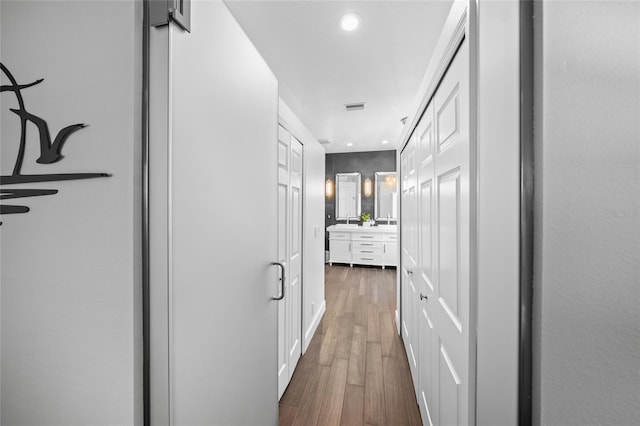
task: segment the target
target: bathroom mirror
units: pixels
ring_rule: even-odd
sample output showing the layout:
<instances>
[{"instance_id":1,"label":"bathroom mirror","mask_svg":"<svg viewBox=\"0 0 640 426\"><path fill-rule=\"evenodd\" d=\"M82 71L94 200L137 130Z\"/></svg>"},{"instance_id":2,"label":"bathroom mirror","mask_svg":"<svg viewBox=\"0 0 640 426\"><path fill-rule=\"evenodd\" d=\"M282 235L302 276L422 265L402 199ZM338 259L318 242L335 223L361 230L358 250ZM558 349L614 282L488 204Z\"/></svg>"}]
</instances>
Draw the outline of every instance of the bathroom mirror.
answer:
<instances>
[{"instance_id":1,"label":"bathroom mirror","mask_svg":"<svg viewBox=\"0 0 640 426\"><path fill-rule=\"evenodd\" d=\"M397 185L397 172L375 172L375 205L374 209L376 221L397 221L397 216L398 202L397 198L398 194Z\"/></svg>"},{"instance_id":2,"label":"bathroom mirror","mask_svg":"<svg viewBox=\"0 0 640 426\"><path fill-rule=\"evenodd\" d=\"M358 220L361 213L361 177L360 173L336 173L336 213L335 211L336 220Z\"/></svg>"}]
</instances>

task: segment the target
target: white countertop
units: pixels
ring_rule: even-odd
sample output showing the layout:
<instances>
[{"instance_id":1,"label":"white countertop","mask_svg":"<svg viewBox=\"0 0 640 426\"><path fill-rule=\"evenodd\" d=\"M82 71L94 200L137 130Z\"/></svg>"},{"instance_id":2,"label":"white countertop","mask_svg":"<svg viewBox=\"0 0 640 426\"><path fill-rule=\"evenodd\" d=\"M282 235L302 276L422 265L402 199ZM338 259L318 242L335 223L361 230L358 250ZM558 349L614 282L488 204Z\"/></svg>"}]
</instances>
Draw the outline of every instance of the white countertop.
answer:
<instances>
[{"instance_id":1,"label":"white countertop","mask_svg":"<svg viewBox=\"0 0 640 426\"><path fill-rule=\"evenodd\" d=\"M378 226L350 226L348 227L344 226L332 225L326 228L328 232L357 232L380 233L397 233L397 225L386 226L388 225Z\"/></svg>"}]
</instances>

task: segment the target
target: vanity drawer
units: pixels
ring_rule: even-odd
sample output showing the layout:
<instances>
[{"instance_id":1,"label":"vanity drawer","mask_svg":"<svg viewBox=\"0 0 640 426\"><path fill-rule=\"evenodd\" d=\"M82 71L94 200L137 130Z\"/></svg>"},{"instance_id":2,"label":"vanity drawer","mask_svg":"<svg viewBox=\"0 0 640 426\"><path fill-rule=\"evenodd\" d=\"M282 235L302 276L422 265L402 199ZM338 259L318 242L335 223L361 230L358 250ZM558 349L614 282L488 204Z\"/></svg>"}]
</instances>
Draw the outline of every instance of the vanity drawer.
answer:
<instances>
[{"instance_id":1,"label":"vanity drawer","mask_svg":"<svg viewBox=\"0 0 640 426\"><path fill-rule=\"evenodd\" d=\"M383 242L384 241L396 242L397 240L397 234L384 234L383 238Z\"/></svg>"},{"instance_id":2,"label":"vanity drawer","mask_svg":"<svg viewBox=\"0 0 640 426\"><path fill-rule=\"evenodd\" d=\"M347 232L330 232L329 235L329 239L340 240L350 240L351 233Z\"/></svg>"},{"instance_id":3,"label":"vanity drawer","mask_svg":"<svg viewBox=\"0 0 640 426\"><path fill-rule=\"evenodd\" d=\"M359 249L371 250L372 249L381 249L382 247L382 243L377 241L360 241L354 240L353 244L354 250Z\"/></svg>"},{"instance_id":4,"label":"vanity drawer","mask_svg":"<svg viewBox=\"0 0 640 426\"><path fill-rule=\"evenodd\" d=\"M363 256L378 255L382 255L383 251L381 246L377 246L373 247L355 247L353 248L353 252L354 256Z\"/></svg>"},{"instance_id":5,"label":"vanity drawer","mask_svg":"<svg viewBox=\"0 0 640 426\"><path fill-rule=\"evenodd\" d=\"M368 253L353 253L353 263L364 264L373 264L377 265L382 263L382 255L373 253L374 254Z\"/></svg>"},{"instance_id":6,"label":"vanity drawer","mask_svg":"<svg viewBox=\"0 0 640 426\"><path fill-rule=\"evenodd\" d=\"M376 233L352 233L353 241L381 241L381 235Z\"/></svg>"}]
</instances>

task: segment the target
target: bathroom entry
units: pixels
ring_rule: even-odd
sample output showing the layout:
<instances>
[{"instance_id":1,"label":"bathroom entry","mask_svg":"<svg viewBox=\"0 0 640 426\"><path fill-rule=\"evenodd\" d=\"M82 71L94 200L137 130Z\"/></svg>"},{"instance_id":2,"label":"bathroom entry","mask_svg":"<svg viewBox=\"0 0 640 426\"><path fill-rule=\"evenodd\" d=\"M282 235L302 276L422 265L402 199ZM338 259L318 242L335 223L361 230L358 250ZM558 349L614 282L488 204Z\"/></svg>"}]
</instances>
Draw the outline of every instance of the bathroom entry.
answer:
<instances>
[{"instance_id":1,"label":"bathroom entry","mask_svg":"<svg viewBox=\"0 0 640 426\"><path fill-rule=\"evenodd\" d=\"M282 396L292 376L302 352L302 291L301 287L302 271L302 199L302 189L303 145L282 125L278 125L278 162L277 230L278 262L282 265L281 284L278 305L278 399Z\"/></svg>"}]
</instances>

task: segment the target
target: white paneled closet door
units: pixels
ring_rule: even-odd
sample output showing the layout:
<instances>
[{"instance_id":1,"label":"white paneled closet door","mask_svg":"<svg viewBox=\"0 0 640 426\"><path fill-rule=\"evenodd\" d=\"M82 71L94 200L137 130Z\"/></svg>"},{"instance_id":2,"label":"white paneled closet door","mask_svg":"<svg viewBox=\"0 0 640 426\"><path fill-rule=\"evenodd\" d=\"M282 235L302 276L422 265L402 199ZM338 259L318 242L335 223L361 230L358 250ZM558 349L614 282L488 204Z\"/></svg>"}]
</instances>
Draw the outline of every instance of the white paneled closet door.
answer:
<instances>
[{"instance_id":1,"label":"white paneled closet door","mask_svg":"<svg viewBox=\"0 0 640 426\"><path fill-rule=\"evenodd\" d=\"M416 129L418 144L417 150L419 214L417 222L409 228L418 236L419 255L417 281L419 295L408 305L418 304L419 356L418 369L419 375L417 396L424 424L434 425L457 425L469 423L470 341L470 262L471 220L469 119L469 66L467 42L464 40Z\"/></svg>"},{"instance_id":2,"label":"white paneled closet door","mask_svg":"<svg viewBox=\"0 0 640 426\"><path fill-rule=\"evenodd\" d=\"M285 280L282 284L282 290L285 292L283 300L278 301L278 362L277 366L278 382L278 398L280 398L288 385L289 373L287 349L287 320L286 294L288 275L286 272L289 258L288 249L289 229L288 225L289 221L290 144L291 140L290 133L283 127L279 125L278 130L278 166L277 215L277 243L278 261L284 265L285 276L280 278Z\"/></svg>"},{"instance_id":3,"label":"white paneled closet door","mask_svg":"<svg viewBox=\"0 0 640 426\"><path fill-rule=\"evenodd\" d=\"M301 355L301 326L302 293L301 289L302 249L302 155L303 149L302 144L280 124L278 136L278 261L284 265L285 277L283 285L284 297L278 303L278 398L282 396L293 374L296 365Z\"/></svg>"},{"instance_id":4,"label":"white paneled closet door","mask_svg":"<svg viewBox=\"0 0 640 426\"><path fill-rule=\"evenodd\" d=\"M415 388L418 382L417 371L418 354L417 305L415 301L418 296L416 285L416 276L418 261L417 219L418 213L416 182L417 172L415 163L416 145L416 138L412 137L401 154L402 183L401 181L402 221L403 225L401 242L402 268L401 276L402 296L402 325L401 330L406 352L411 368L412 376Z\"/></svg>"},{"instance_id":5,"label":"white paneled closet door","mask_svg":"<svg viewBox=\"0 0 640 426\"><path fill-rule=\"evenodd\" d=\"M287 346L288 350L289 382L301 355L302 323L302 292L301 288L302 282L302 226L303 222L302 201L303 145L292 135L290 155L291 161L290 188L289 192L291 211L289 226L291 238L289 245L289 291L286 300L289 313L287 327L288 341Z\"/></svg>"},{"instance_id":6,"label":"white paneled closet door","mask_svg":"<svg viewBox=\"0 0 640 426\"><path fill-rule=\"evenodd\" d=\"M419 375L417 396L423 423L430 425L437 424L433 389L435 380L433 373L434 326L430 309L433 304L426 303L426 297L434 301L434 263L433 258L434 236L433 224L434 186L434 157L433 153L434 141L434 131L433 106L429 104L416 130L418 139L418 147L417 160L419 165L418 180L418 187L420 211L419 232L419 264L418 289L420 293L420 298L418 318L419 345L420 357L418 369Z\"/></svg>"}]
</instances>

